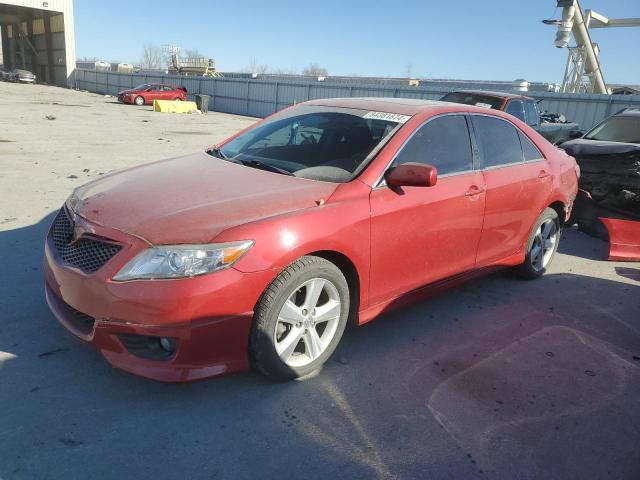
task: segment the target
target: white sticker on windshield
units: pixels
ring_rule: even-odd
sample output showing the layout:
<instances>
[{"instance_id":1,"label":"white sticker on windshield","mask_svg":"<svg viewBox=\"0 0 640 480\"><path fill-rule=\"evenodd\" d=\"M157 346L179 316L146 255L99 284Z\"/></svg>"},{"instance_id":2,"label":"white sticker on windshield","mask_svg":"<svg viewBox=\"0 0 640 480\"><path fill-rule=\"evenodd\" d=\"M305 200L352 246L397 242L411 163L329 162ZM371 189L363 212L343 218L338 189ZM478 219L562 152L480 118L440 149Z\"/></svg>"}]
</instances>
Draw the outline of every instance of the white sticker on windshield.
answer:
<instances>
[{"instance_id":1,"label":"white sticker on windshield","mask_svg":"<svg viewBox=\"0 0 640 480\"><path fill-rule=\"evenodd\" d=\"M370 111L363 116L363 118L370 119L384 120L399 123L404 123L408 121L411 117L406 115L384 112Z\"/></svg>"},{"instance_id":2,"label":"white sticker on windshield","mask_svg":"<svg viewBox=\"0 0 640 480\"><path fill-rule=\"evenodd\" d=\"M490 104L480 102L476 102L475 105L480 107L492 109L492 105Z\"/></svg>"}]
</instances>

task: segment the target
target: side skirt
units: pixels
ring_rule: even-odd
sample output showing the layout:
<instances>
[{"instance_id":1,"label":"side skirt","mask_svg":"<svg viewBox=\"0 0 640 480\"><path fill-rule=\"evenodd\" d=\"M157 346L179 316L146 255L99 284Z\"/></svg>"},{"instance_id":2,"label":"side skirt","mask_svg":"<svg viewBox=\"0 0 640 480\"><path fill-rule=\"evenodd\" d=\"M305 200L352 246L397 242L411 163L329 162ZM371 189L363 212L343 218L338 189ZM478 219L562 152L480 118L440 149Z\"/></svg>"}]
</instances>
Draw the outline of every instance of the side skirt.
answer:
<instances>
[{"instance_id":1,"label":"side skirt","mask_svg":"<svg viewBox=\"0 0 640 480\"><path fill-rule=\"evenodd\" d=\"M401 307L436 295L458 286L470 280L487 275L504 268L521 264L524 260L524 254L520 252L516 254L499 261L489 266L482 267L455 275L416 289L369 307L359 312L358 325L362 325L371 321L381 315L395 310Z\"/></svg>"}]
</instances>

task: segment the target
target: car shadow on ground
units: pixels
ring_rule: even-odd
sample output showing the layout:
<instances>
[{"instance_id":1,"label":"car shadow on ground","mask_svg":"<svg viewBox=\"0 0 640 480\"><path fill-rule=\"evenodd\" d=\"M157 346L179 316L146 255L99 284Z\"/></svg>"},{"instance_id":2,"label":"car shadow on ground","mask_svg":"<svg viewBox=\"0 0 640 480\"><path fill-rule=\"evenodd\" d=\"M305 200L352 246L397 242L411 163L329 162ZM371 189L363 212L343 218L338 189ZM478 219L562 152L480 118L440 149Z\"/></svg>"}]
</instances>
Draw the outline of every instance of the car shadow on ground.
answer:
<instances>
[{"instance_id":1,"label":"car shadow on ground","mask_svg":"<svg viewBox=\"0 0 640 480\"><path fill-rule=\"evenodd\" d=\"M578 231L575 226L564 226L562 237L558 247L558 251L564 254L591 260L605 260L608 258L609 246L608 242L592 236L593 241L583 242L570 241L577 236L588 234Z\"/></svg>"},{"instance_id":2,"label":"car shadow on ground","mask_svg":"<svg viewBox=\"0 0 640 480\"><path fill-rule=\"evenodd\" d=\"M569 273L553 273L533 282L521 281L504 272L480 278L448 292L386 314L366 326L348 329L335 355L320 372L302 381L275 383L250 373L190 384L168 385L145 380L110 368L99 355L70 336L53 318L44 301L40 267L46 233L55 211L32 226L0 232L0 248L7 253L0 294L0 411L0 477L7 479L75 476L97 478L171 476L170 471L188 478L285 478L337 476L343 478L513 478L526 471L534 478L633 478L640 465L637 443L640 422L635 401L640 393L640 285Z\"/></svg>"}]
</instances>

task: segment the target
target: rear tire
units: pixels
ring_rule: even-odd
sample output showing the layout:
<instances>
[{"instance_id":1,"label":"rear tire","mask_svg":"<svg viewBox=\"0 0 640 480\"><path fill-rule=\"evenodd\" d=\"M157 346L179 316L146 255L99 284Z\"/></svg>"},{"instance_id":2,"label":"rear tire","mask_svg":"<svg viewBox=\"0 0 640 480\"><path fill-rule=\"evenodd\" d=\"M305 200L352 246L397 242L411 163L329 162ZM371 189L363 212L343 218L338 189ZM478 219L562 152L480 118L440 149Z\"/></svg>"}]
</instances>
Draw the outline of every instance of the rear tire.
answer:
<instances>
[{"instance_id":1,"label":"rear tire","mask_svg":"<svg viewBox=\"0 0 640 480\"><path fill-rule=\"evenodd\" d=\"M135 105L139 106L143 106L145 103L145 101L143 97L141 96L137 96L134 101Z\"/></svg>"},{"instance_id":2,"label":"rear tire","mask_svg":"<svg viewBox=\"0 0 640 480\"><path fill-rule=\"evenodd\" d=\"M273 380L284 381L304 376L320 368L330 357L339 343L347 322L350 301L348 284L342 272L332 263L320 257L304 256L292 263L276 277L263 293L256 306L250 338L250 359L255 368Z\"/></svg>"},{"instance_id":3,"label":"rear tire","mask_svg":"<svg viewBox=\"0 0 640 480\"><path fill-rule=\"evenodd\" d=\"M561 234L561 227L558 215L556 211L550 208L546 208L536 222L529 237L525 246L525 261L513 269L514 273L520 277L529 280L538 278L543 275L550 264L557 250Z\"/></svg>"}]
</instances>

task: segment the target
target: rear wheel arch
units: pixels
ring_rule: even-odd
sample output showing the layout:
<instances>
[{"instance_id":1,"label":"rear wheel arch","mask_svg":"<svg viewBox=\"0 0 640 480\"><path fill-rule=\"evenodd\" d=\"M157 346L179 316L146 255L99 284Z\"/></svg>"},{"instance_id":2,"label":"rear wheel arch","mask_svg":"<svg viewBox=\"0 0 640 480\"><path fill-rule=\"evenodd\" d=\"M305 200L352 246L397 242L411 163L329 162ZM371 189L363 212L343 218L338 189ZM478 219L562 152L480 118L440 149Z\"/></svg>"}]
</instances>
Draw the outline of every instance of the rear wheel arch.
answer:
<instances>
[{"instance_id":1,"label":"rear wheel arch","mask_svg":"<svg viewBox=\"0 0 640 480\"><path fill-rule=\"evenodd\" d=\"M568 219L567 220L566 210L566 206L564 202L558 200L548 205L548 208L550 208L554 210L558 215L560 222L561 227Z\"/></svg>"}]
</instances>

